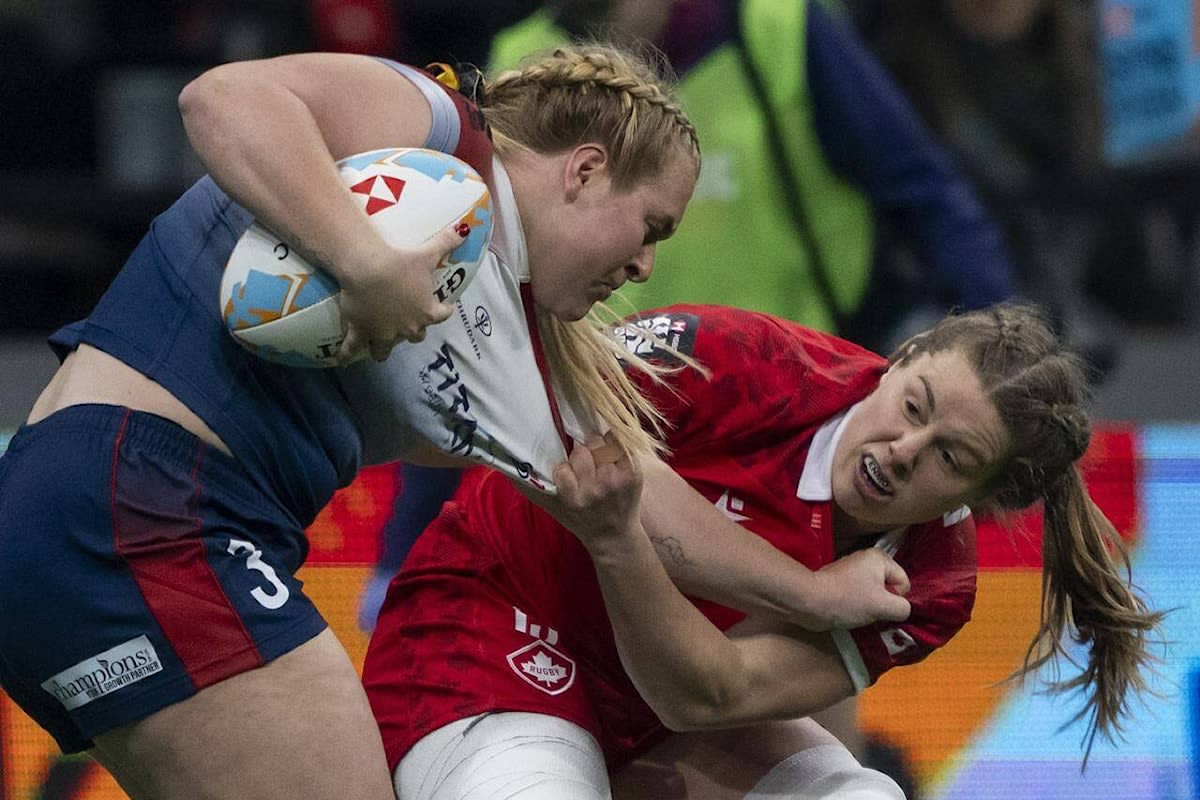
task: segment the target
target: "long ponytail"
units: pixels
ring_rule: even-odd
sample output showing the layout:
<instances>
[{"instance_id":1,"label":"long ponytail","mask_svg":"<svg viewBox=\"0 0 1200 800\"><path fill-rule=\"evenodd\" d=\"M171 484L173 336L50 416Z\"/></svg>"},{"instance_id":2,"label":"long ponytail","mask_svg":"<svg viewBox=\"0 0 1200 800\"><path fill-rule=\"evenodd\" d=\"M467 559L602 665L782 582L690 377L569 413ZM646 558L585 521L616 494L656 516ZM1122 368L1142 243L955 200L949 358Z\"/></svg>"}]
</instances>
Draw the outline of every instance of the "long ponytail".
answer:
<instances>
[{"instance_id":1,"label":"long ponytail","mask_svg":"<svg viewBox=\"0 0 1200 800\"><path fill-rule=\"evenodd\" d=\"M1088 649L1081 673L1071 679L1048 681L1051 691L1066 692L1083 689L1087 696L1084 707L1070 721L1087 720L1086 750L1089 754L1097 732L1104 732L1110 739L1121 731L1122 720L1128 714L1131 698L1147 689L1146 672L1155 659L1149 649L1149 634L1162 621L1163 613L1149 610L1142 598L1133 590L1128 549L1109 520L1090 498L1075 466L1047 490L1044 504L1042 602L1039 629L1027 651L1017 677L1033 672L1057 657L1073 661L1063 642L1067 636Z\"/></svg>"},{"instance_id":2,"label":"long ponytail","mask_svg":"<svg viewBox=\"0 0 1200 800\"><path fill-rule=\"evenodd\" d=\"M1087 494L1076 464L1088 447L1092 430L1087 412L1088 386L1086 367L1076 354L1065 351L1041 311L1031 305L1007 304L946 318L934 328L903 343L891 360L900 364L923 353L956 350L966 355L1008 433L1013 446L986 489L988 499L979 510L1014 511L1044 502L1042 602L1039 627L1014 678L1021 678L1060 657L1073 660L1063 639L1068 636L1088 649L1080 676L1047 681L1052 691L1084 690L1085 705L1072 721L1087 720L1086 753L1099 731L1111 739L1119 733L1133 696L1148 688L1143 670L1156 660L1150 651L1150 634L1164 614L1151 611L1132 585L1128 551L1113 526Z\"/></svg>"}]
</instances>

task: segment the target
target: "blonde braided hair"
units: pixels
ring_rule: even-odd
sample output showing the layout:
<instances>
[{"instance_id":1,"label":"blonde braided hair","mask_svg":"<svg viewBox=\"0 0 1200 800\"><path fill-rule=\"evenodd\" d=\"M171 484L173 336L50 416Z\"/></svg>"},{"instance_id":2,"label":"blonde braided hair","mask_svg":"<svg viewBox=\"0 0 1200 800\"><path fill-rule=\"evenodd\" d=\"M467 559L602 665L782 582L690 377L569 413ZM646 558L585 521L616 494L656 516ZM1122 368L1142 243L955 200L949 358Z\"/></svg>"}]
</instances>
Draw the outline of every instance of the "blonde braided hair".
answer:
<instances>
[{"instance_id":1,"label":"blonde braided hair","mask_svg":"<svg viewBox=\"0 0 1200 800\"><path fill-rule=\"evenodd\" d=\"M675 97L665 60L648 49L643 53L598 43L581 43L526 57L516 69L503 72L484 84L476 99L491 129L496 151L502 157L519 149L547 154L563 152L587 141L601 143L608 149L614 189L622 190L659 175L680 146L699 164L700 154L696 131ZM558 391L575 408L593 418L580 421L609 428L625 451L637 455L660 451L661 417L623 370L619 357L631 368L656 376L656 369L619 346L610 332L616 313L599 306L584 320L567 322L539 309L536 314L551 375Z\"/></svg>"},{"instance_id":2,"label":"blonde braided hair","mask_svg":"<svg viewBox=\"0 0 1200 800\"><path fill-rule=\"evenodd\" d=\"M614 185L617 189L657 175L667 163L673 147L682 144L698 163L700 150L696 131L675 97L666 63L659 57L601 44L593 43L559 47L547 53L527 57L518 68L503 72L484 84L480 106L492 130L497 152L501 155L517 146L541 153L557 153L588 141L603 143L611 155Z\"/></svg>"}]
</instances>

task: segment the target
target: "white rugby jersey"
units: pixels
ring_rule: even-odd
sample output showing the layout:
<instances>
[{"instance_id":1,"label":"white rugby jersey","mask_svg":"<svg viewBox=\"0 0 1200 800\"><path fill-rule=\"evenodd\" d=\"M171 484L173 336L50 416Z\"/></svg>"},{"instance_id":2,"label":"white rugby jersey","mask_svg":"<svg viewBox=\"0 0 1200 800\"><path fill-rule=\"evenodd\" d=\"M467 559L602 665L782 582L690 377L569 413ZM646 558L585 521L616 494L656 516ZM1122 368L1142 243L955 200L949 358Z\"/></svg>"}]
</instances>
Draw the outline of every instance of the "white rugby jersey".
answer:
<instances>
[{"instance_id":1,"label":"white rugby jersey","mask_svg":"<svg viewBox=\"0 0 1200 800\"><path fill-rule=\"evenodd\" d=\"M365 459L370 464L404 459L413 450L415 433L446 453L485 464L552 494L551 470L567 457L569 441L595 433L595 426L580 423L587 418L551 392L548 374L544 372L529 280L529 264L523 232L509 178L498 159L493 159L493 191L494 229L489 251L473 280L461 294L451 319L428 328L423 342L398 344L384 363L365 361L341 371L348 398L360 417L366 444Z\"/></svg>"}]
</instances>

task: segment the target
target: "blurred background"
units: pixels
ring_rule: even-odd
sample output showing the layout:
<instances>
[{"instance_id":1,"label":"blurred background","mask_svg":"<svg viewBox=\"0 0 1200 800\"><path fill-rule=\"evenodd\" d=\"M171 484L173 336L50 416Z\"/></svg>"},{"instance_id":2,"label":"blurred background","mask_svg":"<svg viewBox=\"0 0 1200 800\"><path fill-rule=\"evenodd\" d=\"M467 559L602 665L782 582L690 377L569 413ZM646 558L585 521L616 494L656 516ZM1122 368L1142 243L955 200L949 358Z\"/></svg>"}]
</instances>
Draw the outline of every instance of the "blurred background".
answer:
<instances>
[{"instance_id":1,"label":"blurred background","mask_svg":"<svg viewBox=\"0 0 1200 800\"><path fill-rule=\"evenodd\" d=\"M906 775L913 798L1200 798L1200 612L1200 535L1200 55L1200 3L1184 0L846 0L819 4L879 68L969 187L1000 236L1011 293L1041 301L1095 367L1097 432L1088 461L1091 491L1134 545L1136 578L1158 608L1170 608L1156 697L1139 709L1122 744L1097 743L1087 773L1079 773L1081 726L1070 723L1072 702L1040 696L1034 686L996 685L1017 664L1038 617L1039 554L1034 535L984 526L980 589L974 620L949 646L919 666L892 673L862 697L856 719L876 753ZM86 315L158 212L202 172L179 123L175 96L191 77L220 62L317 49L372 53L422 65L432 60L488 64L495 35L535 13L548 14L571 32L622 7L661 10L663 27L651 35L686 77L713 51L718 2L458 0L0 0L0 449L57 366L43 338L56 327ZM353 653L360 657L366 640L354 625L354 607L398 492L392 469L374 469L338 496L314 526L308 587ZM962 301L922 269L920 248L907 247L879 210L872 286L844 332L883 350L920 322ZM84 760L55 758L48 740L0 696L0 799L120 797L110 780ZM873 95L842 96L845 106L870 105ZM706 170L727 169L717 154L706 153Z\"/></svg>"}]
</instances>

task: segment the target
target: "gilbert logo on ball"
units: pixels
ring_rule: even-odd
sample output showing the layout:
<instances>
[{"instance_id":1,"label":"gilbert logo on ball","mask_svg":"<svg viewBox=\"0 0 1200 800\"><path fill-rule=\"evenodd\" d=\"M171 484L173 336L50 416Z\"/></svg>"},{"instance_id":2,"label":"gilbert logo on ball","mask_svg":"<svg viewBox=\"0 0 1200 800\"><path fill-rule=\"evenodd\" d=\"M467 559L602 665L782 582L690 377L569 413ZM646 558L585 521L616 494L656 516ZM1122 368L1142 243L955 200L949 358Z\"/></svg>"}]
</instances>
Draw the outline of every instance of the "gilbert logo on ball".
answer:
<instances>
[{"instance_id":1,"label":"gilbert logo on ball","mask_svg":"<svg viewBox=\"0 0 1200 800\"><path fill-rule=\"evenodd\" d=\"M386 242L401 247L417 246L456 221L470 226L467 238L440 263L435 278L434 294L442 301L454 301L472 279L486 255L493 228L491 198L484 180L472 167L453 156L417 147L373 151L348 158L338 163L339 174ZM340 286L333 277L306 262L273 233L255 221L243 235L229 257L222 278L219 303L227 327L238 342L264 359L291 366L332 367L344 332L337 298Z\"/></svg>"}]
</instances>

